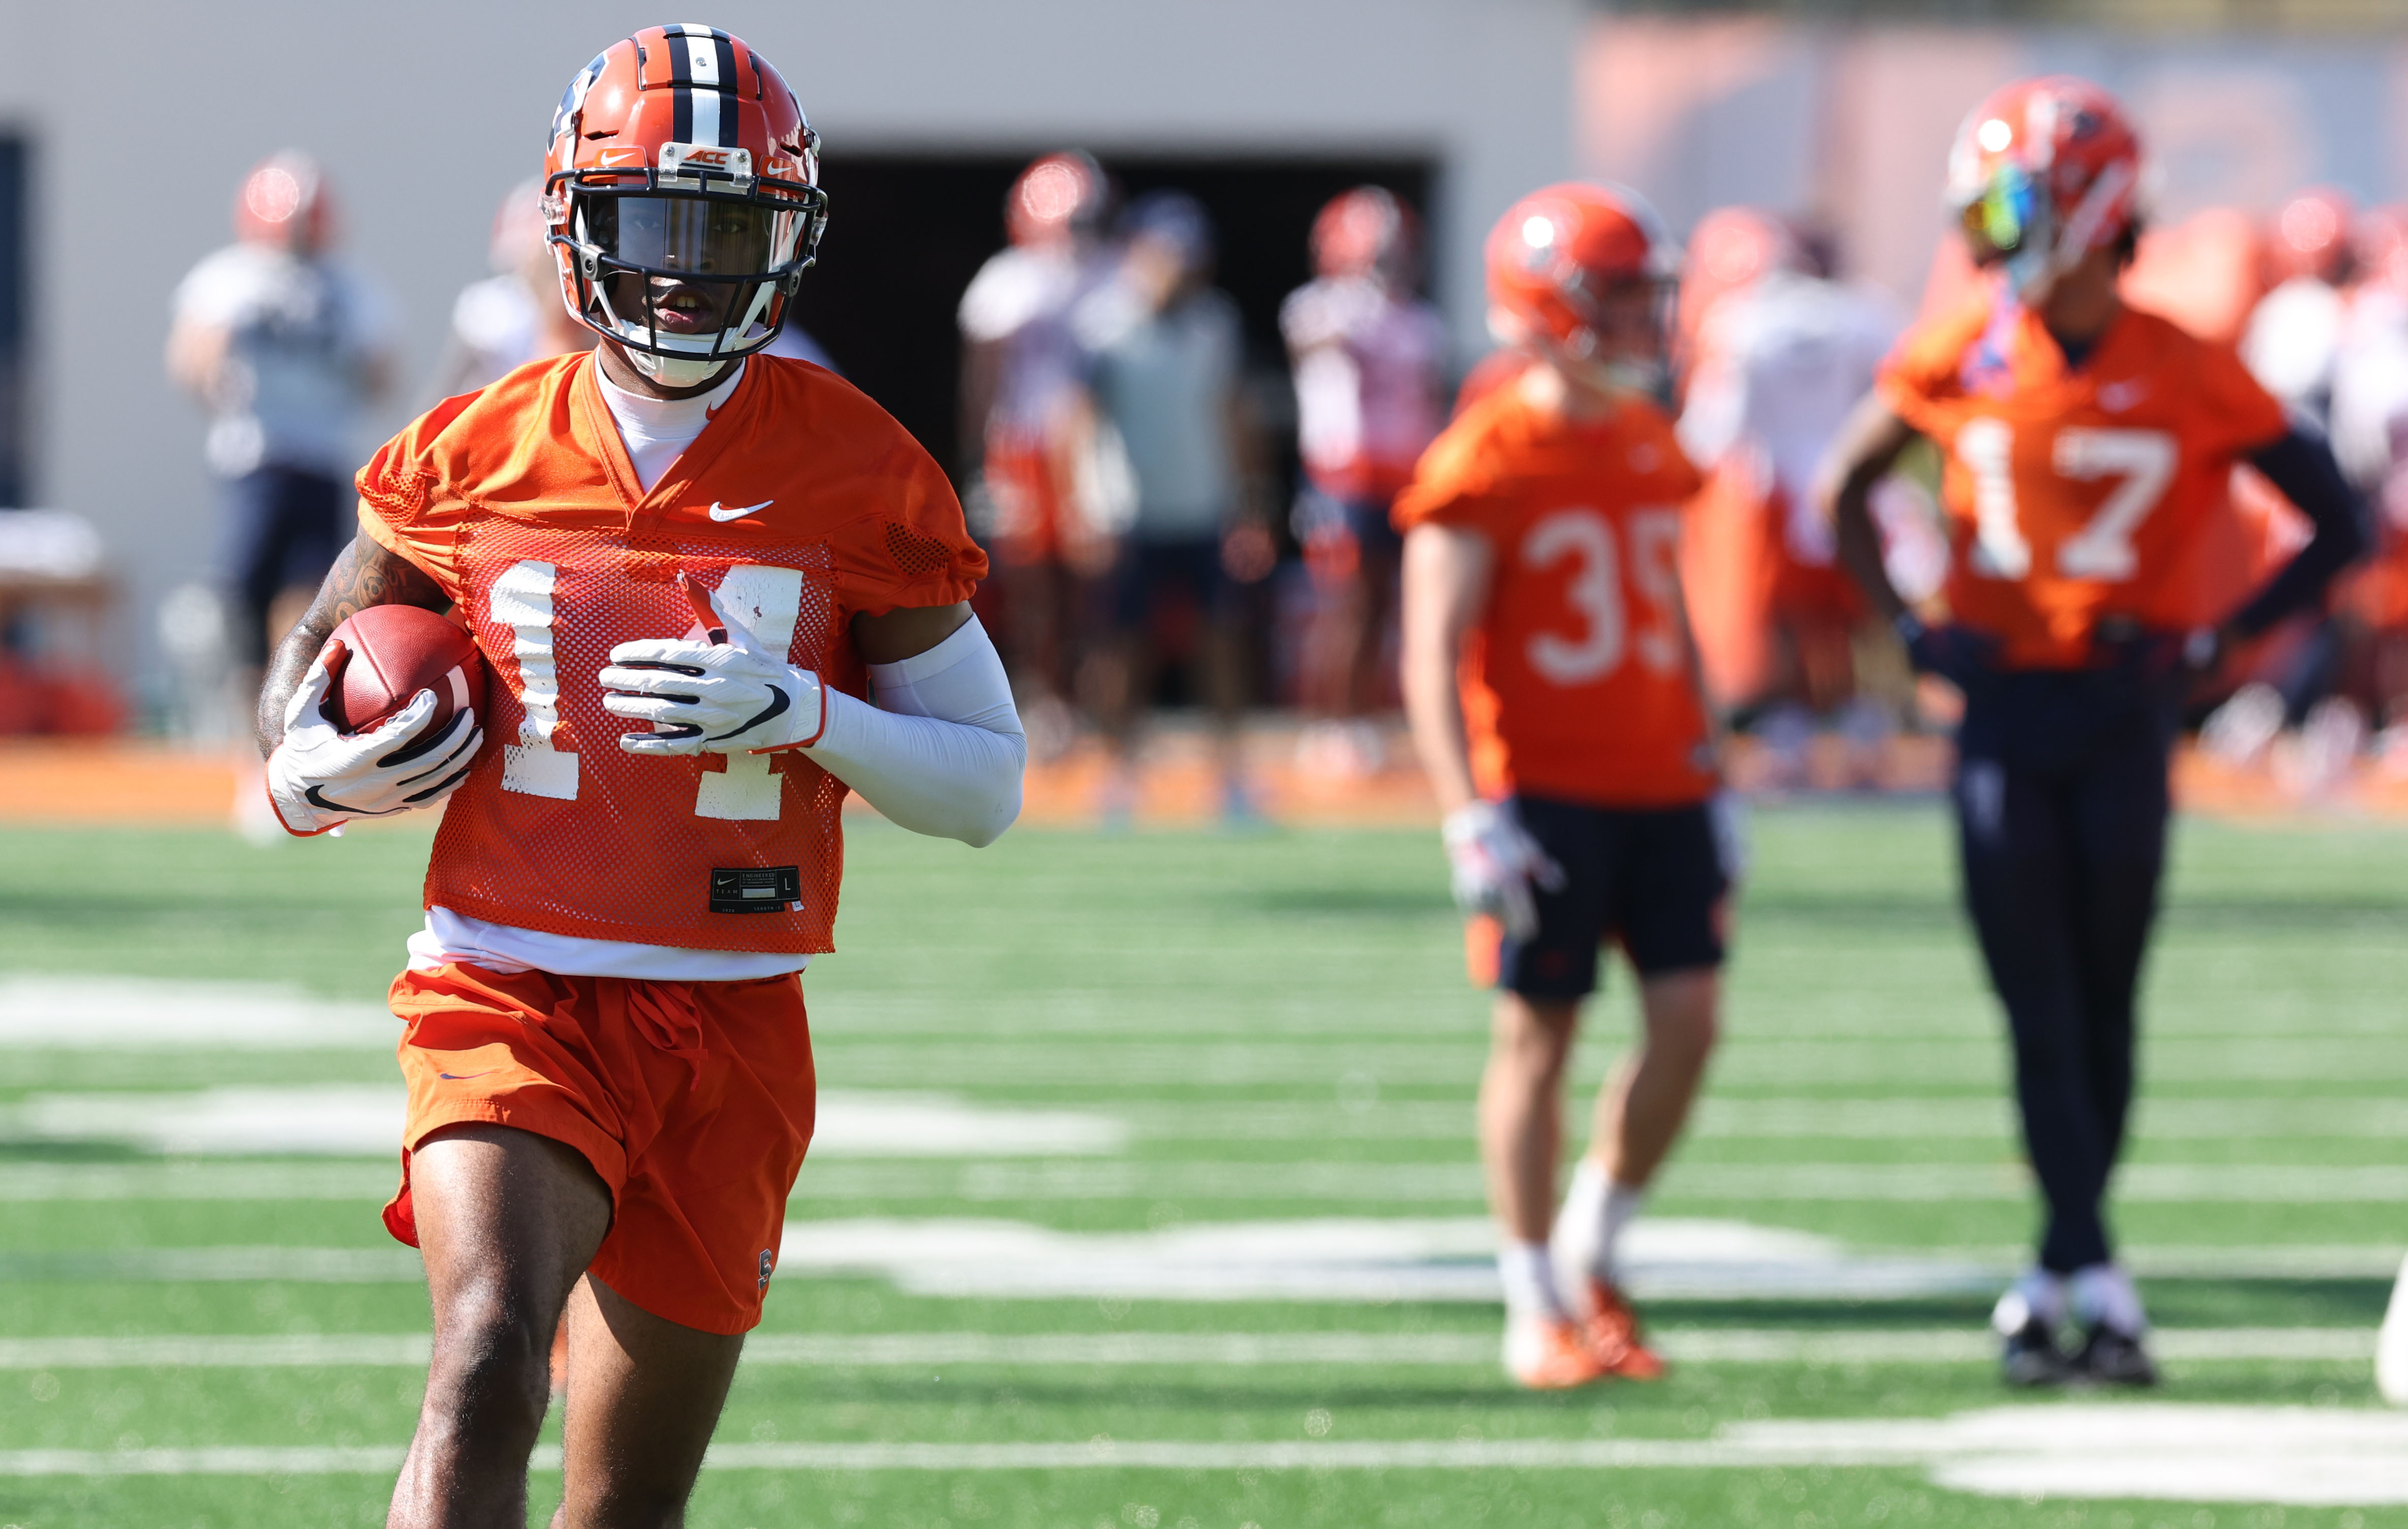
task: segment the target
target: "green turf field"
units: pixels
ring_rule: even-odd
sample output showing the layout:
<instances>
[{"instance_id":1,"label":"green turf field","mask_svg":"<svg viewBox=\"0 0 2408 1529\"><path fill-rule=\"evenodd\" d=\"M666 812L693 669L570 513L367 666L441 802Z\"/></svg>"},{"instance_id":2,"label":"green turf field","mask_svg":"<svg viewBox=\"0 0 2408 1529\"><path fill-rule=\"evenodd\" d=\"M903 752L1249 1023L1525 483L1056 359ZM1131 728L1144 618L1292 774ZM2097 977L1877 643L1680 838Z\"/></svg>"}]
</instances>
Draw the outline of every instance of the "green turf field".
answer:
<instances>
[{"instance_id":1,"label":"green turf field","mask_svg":"<svg viewBox=\"0 0 2408 1529\"><path fill-rule=\"evenodd\" d=\"M1721 1057L1699 1119L1656 1199L1639 1283L1676 1372L1660 1385L1526 1396L1498 1375L1469 1122L1485 1003L1467 988L1432 834L1125 835L1018 831L986 852L854 827L840 943L807 978L828 1113L794 1199L784 1261L694 1507L695 1524L1226 1529L1299 1525L2085 1525L2104 1528L2408 1524L2408 1454L2401 1418L2375 1409L2368 1353L2408 1222L2408 835L2385 827L2186 827L2149 986L2143 1105L2118 1222L2161 1327L2170 1384L2153 1398L2010 1399L1994 1383L1980 1326L2034 1214L2001 1097L2003 1050L1959 917L1937 807L1759 811ZM9 832L0 842L0 1526L375 1525L419 1395L424 1295L375 1219L392 1161L372 1129L393 1067L372 1009L413 925L423 836L397 830L255 850L216 834ZM1619 974L1577 1064L1585 1091L1628 1031ZM311 1097L361 1102L353 1115L313 1124Z\"/></svg>"}]
</instances>

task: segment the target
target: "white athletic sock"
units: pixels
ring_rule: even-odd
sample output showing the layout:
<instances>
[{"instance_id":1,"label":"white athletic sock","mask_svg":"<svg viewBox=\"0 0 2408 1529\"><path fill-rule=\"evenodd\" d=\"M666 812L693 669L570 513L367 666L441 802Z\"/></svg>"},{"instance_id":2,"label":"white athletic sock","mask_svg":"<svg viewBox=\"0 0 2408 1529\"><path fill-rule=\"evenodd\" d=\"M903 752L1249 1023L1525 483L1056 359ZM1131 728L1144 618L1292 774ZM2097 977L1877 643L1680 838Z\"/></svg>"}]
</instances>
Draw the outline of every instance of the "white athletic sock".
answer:
<instances>
[{"instance_id":1,"label":"white athletic sock","mask_svg":"<svg viewBox=\"0 0 2408 1529\"><path fill-rule=\"evenodd\" d=\"M1511 1323L1533 1320L1562 1320L1567 1310L1555 1286L1546 1244L1507 1241L1498 1249L1498 1265Z\"/></svg>"},{"instance_id":2,"label":"white athletic sock","mask_svg":"<svg viewBox=\"0 0 2408 1529\"><path fill-rule=\"evenodd\" d=\"M2063 1323L2067 1308L2066 1278L2036 1266L2027 1270L2001 1296L1993 1310L1993 1327L2003 1336L2012 1336L2035 1318L2052 1330Z\"/></svg>"},{"instance_id":3,"label":"white athletic sock","mask_svg":"<svg viewBox=\"0 0 2408 1529\"><path fill-rule=\"evenodd\" d=\"M2148 1322L2138 1293L2127 1272L2112 1261L2077 1269L2070 1278L2071 1308L2076 1320L2084 1324L2101 1323L2123 1335L2136 1337L2146 1332Z\"/></svg>"},{"instance_id":4,"label":"white athletic sock","mask_svg":"<svg viewBox=\"0 0 2408 1529\"><path fill-rule=\"evenodd\" d=\"M1553 1234L1552 1244L1557 1270L1563 1278L1593 1277L1610 1283L1619 1283L1618 1243L1623 1232L1643 1207L1647 1191L1613 1181L1593 1159L1584 1155L1577 1164Z\"/></svg>"}]
</instances>

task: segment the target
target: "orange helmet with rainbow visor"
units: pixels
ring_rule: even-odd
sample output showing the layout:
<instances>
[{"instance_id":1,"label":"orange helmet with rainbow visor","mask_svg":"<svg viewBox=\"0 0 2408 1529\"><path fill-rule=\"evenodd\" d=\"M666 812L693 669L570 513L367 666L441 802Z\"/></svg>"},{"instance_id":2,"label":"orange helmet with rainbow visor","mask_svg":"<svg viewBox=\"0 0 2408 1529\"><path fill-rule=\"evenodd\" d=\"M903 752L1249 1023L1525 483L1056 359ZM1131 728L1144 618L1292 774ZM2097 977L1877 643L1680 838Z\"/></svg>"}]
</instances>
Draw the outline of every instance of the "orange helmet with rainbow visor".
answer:
<instances>
[{"instance_id":1,"label":"orange helmet with rainbow visor","mask_svg":"<svg viewBox=\"0 0 2408 1529\"><path fill-rule=\"evenodd\" d=\"M819 140L781 75L742 40L704 25L674 24L645 29L606 50L574 77L553 117L546 166L544 213L567 308L580 323L622 346L642 374L672 388L699 385L733 361L767 347L784 323L801 275L813 262L827 216L827 194L817 185Z\"/></svg>"},{"instance_id":2,"label":"orange helmet with rainbow visor","mask_svg":"<svg viewBox=\"0 0 2408 1529\"><path fill-rule=\"evenodd\" d=\"M1576 364L1596 364L1613 385L1642 392L1657 390L1665 380L1664 354L1670 310L1679 268L1679 250L1652 207L1634 190L1567 181L1529 193L1509 208L1489 236L1485 252L1491 330L1505 343L1535 346ZM1609 353L1610 298L1642 288L1650 305L1655 339L1650 356Z\"/></svg>"},{"instance_id":3,"label":"orange helmet with rainbow visor","mask_svg":"<svg viewBox=\"0 0 2408 1529\"><path fill-rule=\"evenodd\" d=\"M2028 302L2041 298L2060 276L2094 250L2114 246L2137 230L2142 217L2142 152L2140 141L2121 105L2104 89L2073 76L2048 76L2003 86L1973 109L1959 130L1949 159L1947 198L1978 264L2001 266L2017 294Z\"/></svg>"}]
</instances>

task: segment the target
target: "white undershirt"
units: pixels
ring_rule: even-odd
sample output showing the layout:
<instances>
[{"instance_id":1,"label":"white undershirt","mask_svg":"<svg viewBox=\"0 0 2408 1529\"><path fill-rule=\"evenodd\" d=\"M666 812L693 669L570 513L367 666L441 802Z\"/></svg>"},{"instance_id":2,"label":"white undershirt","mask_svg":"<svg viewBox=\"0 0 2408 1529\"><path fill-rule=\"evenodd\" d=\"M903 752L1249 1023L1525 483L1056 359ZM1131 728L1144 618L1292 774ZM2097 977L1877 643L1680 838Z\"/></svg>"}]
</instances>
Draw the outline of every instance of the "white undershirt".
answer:
<instances>
[{"instance_id":1,"label":"white undershirt","mask_svg":"<svg viewBox=\"0 0 2408 1529\"><path fill-rule=\"evenodd\" d=\"M495 972L539 970L562 975L691 981L752 980L799 971L809 964L809 955L693 949L571 936L489 922L438 906L427 908L424 928L408 939L410 968L428 971L452 962L466 961ZM648 493L710 422L710 415L731 395L744 370L740 363L720 384L705 393L683 399L657 399L620 390L597 367L595 378L642 488Z\"/></svg>"}]
</instances>

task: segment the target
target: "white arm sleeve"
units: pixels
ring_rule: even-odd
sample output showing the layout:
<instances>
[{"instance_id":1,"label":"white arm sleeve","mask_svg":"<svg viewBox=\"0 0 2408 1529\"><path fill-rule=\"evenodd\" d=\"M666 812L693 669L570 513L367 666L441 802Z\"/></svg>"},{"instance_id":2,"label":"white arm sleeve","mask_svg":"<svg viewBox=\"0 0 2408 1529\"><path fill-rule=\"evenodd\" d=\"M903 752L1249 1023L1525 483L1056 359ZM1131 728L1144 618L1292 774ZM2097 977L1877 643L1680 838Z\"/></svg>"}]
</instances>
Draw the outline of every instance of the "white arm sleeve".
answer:
<instances>
[{"instance_id":1,"label":"white arm sleeve","mask_svg":"<svg viewBox=\"0 0 2408 1529\"><path fill-rule=\"evenodd\" d=\"M867 666L878 700L875 707L831 689L824 691L827 722L818 742L802 750L896 823L913 832L984 847L999 836L1020 813L1026 746L1003 665L975 616L936 647L898 663Z\"/></svg>"}]
</instances>

